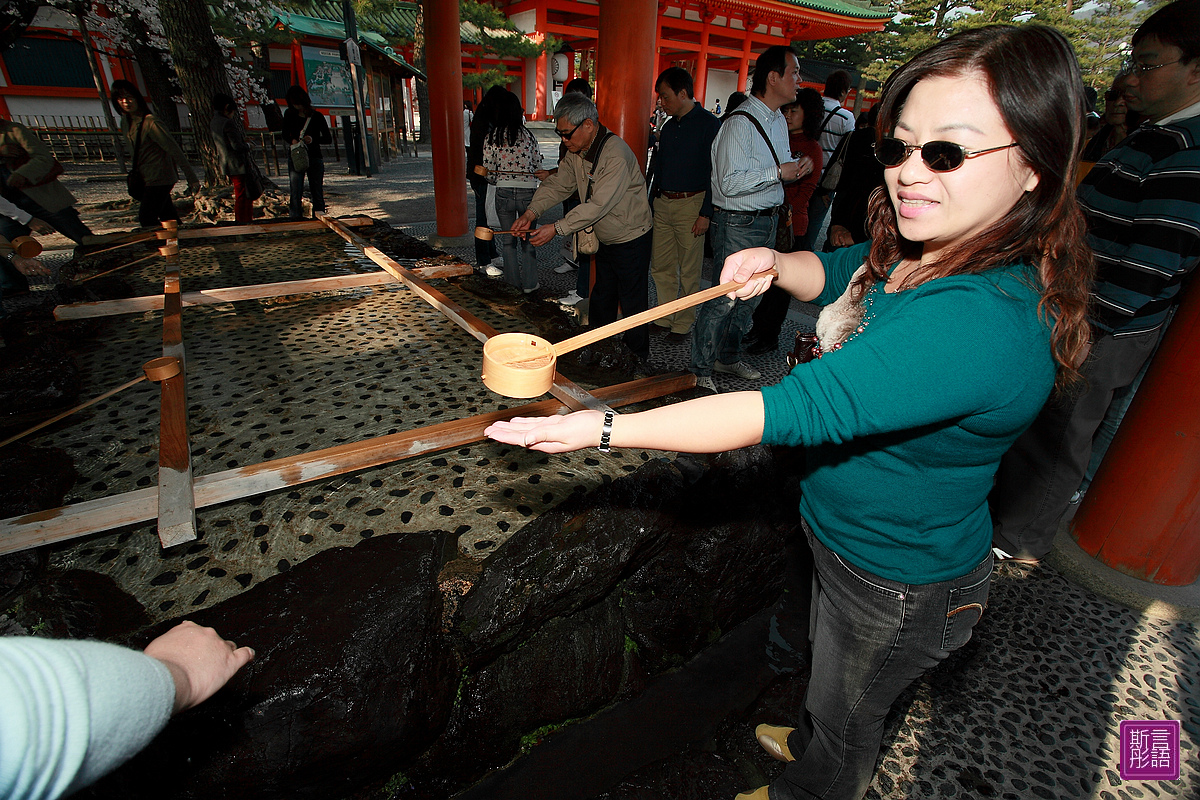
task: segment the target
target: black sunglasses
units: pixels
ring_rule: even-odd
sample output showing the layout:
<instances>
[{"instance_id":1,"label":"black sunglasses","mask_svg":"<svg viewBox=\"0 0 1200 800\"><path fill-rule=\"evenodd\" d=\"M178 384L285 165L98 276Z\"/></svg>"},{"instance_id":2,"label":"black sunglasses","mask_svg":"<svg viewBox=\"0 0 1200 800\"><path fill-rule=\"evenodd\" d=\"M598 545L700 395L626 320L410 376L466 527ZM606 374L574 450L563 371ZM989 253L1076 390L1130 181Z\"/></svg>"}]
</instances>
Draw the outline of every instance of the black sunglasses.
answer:
<instances>
[{"instance_id":1,"label":"black sunglasses","mask_svg":"<svg viewBox=\"0 0 1200 800\"><path fill-rule=\"evenodd\" d=\"M569 132L564 132L555 128L555 132L564 140L569 140L583 123L577 125Z\"/></svg>"},{"instance_id":2,"label":"black sunglasses","mask_svg":"<svg viewBox=\"0 0 1200 800\"><path fill-rule=\"evenodd\" d=\"M929 169L936 172L946 172L958 169L969 157L1019 146L1016 142L996 147L971 151L956 143L945 141L933 141L920 145L911 145L893 137L884 137L872 147L876 158L884 167L895 167L904 164L914 151L920 151L922 160Z\"/></svg>"}]
</instances>

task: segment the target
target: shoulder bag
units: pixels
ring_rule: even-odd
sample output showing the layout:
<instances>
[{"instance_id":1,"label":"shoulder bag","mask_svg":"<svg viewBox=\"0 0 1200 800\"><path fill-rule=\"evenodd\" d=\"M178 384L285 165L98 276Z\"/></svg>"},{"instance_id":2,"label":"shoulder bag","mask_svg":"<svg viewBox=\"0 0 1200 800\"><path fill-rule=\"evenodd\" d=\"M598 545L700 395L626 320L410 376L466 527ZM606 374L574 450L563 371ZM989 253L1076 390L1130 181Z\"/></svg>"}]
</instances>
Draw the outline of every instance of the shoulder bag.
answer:
<instances>
[{"instance_id":1,"label":"shoulder bag","mask_svg":"<svg viewBox=\"0 0 1200 800\"><path fill-rule=\"evenodd\" d=\"M792 208L785 198L785 202L776 208L776 227L774 249L779 252L790 252L795 244L792 227ZM766 132L758 120L748 113L743 111L734 111L728 116L743 116L750 120L767 144L770 152L777 166L780 167L780 162L772 144Z\"/></svg>"},{"instance_id":2,"label":"shoulder bag","mask_svg":"<svg viewBox=\"0 0 1200 800\"><path fill-rule=\"evenodd\" d=\"M140 152L140 145L145 123L145 116L140 121L136 138L132 162L130 171L127 175L127 190L130 197L135 200L142 200L145 188L145 180L138 169L138 164Z\"/></svg>"},{"instance_id":3,"label":"shoulder bag","mask_svg":"<svg viewBox=\"0 0 1200 800\"><path fill-rule=\"evenodd\" d=\"M589 226L575 233L575 249L576 255L592 255L598 252L600 243L594 231L594 224ZM593 164L592 169L588 174L588 183L582 199L583 204L587 202L591 192L593 183L592 176L608 138L613 134L609 133L601 142L596 154L596 163Z\"/></svg>"},{"instance_id":4,"label":"shoulder bag","mask_svg":"<svg viewBox=\"0 0 1200 800\"><path fill-rule=\"evenodd\" d=\"M311 111L300 132L297 142L290 146L290 158L293 170L297 172L306 172L310 166L309 155L304 139L307 128L311 122L315 111Z\"/></svg>"}]
</instances>

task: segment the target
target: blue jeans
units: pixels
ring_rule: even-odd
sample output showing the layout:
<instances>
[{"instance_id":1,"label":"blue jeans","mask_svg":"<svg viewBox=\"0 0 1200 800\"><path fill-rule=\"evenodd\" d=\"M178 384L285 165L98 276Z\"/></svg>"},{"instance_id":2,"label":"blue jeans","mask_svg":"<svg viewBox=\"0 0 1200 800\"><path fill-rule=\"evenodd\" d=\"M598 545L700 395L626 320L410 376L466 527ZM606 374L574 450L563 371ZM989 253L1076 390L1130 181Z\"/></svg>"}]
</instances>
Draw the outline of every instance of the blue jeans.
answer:
<instances>
[{"instance_id":1,"label":"blue jeans","mask_svg":"<svg viewBox=\"0 0 1200 800\"><path fill-rule=\"evenodd\" d=\"M743 301L722 297L703 304L697 312L693 337L690 371L700 376L712 375L714 361L730 364L741 359L741 341L750 328L753 313L762 296ZM758 216L721 210L714 213L710 231L713 250L713 282L718 284L725 259L732 254L748 248L774 245L776 217L773 213Z\"/></svg>"},{"instance_id":2,"label":"blue jeans","mask_svg":"<svg viewBox=\"0 0 1200 800\"><path fill-rule=\"evenodd\" d=\"M969 641L987 603L993 560L991 552L972 570L959 578L933 584L911 585L885 579L850 564L824 546L804 524L814 556L816 590L811 601L816 620L812 628L812 672L805 699L805 713L786 743L796 760L788 764L781 776L771 783L768 794L771 800L860 800L872 779L881 744L885 718L897 697L920 676Z\"/></svg>"},{"instance_id":3,"label":"blue jeans","mask_svg":"<svg viewBox=\"0 0 1200 800\"><path fill-rule=\"evenodd\" d=\"M509 235L504 235L501 247L505 282L528 292L538 287L537 258L535 248L526 238ZM527 209L534 196L534 188L496 187L496 206L498 219L501 229L509 230L518 217Z\"/></svg>"},{"instance_id":4,"label":"blue jeans","mask_svg":"<svg viewBox=\"0 0 1200 800\"><path fill-rule=\"evenodd\" d=\"M302 206L302 200L304 180L307 175L313 212L325 211L325 205L323 193L323 181L324 169L323 158L313 158L310 150L310 160L308 169L303 173L292 169L289 158L290 218L294 220L301 220L303 215Z\"/></svg>"}]
</instances>

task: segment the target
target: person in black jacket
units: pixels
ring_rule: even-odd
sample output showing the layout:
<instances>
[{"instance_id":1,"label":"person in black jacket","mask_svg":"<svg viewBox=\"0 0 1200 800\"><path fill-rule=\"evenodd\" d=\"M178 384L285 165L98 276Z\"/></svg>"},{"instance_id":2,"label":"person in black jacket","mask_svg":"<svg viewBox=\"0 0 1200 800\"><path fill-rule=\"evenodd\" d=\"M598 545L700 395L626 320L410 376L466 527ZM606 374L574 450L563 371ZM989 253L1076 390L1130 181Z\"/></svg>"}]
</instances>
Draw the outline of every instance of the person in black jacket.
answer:
<instances>
[{"instance_id":1,"label":"person in black jacket","mask_svg":"<svg viewBox=\"0 0 1200 800\"><path fill-rule=\"evenodd\" d=\"M307 170L297 171L289 155L290 215L291 220L300 220L302 216L302 199L304 179L307 174L313 213L325 211L323 188L324 167L320 145L332 143L332 136L324 116L312 108L310 97L304 89L298 86L291 86L285 96L288 108L284 114L282 136L289 146L299 142L302 136L307 149L309 162Z\"/></svg>"},{"instance_id":2,"label":"person in black jacket","mask_svg":"<svg viewBox=\"0 0 1200 800\"><path fill-rule=\"evenodd\" d=\"M884 168L875 158L873 147L876 137L875 125L878 104L869 111L864 125L853 132L849 141L841 175L837 185L831 211L827 245L826 250L848 246L869 239L865 229L869 198L876 188L884 185Z\"/></svg>"},{"instance_id":3,"label":"person in black jacket","mask_svg":"<svg viewBox=\"0 0 1200 800\"><path fill-rule=\"evenodd\" d=\"M467 176L475 197L476 204L475 225L483 227L487 227L486 198L488 183L485 177L476 173L475 168L483 165L483 147L485 139L492 126L496 106L507 92L502 86L495 86L488 90L475 112L470 125L467 152ZM494 240L475 237L476 269L486 272L492 266L492 272L488 272L489 277L498 277L503 274L503 270L493 262L499 258L499 252Z\"/></svg>"}]
</instances>

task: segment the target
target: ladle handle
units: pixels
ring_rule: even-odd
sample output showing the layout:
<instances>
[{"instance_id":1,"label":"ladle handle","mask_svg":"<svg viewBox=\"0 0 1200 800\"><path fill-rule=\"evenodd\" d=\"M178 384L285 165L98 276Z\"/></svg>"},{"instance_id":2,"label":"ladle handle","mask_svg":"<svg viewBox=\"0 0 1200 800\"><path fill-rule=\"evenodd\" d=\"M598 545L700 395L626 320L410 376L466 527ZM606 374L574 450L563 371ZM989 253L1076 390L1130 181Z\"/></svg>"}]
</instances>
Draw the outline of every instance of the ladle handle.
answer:
<instances>
[{"instance_id":1,"label":"ladle handle","mask_svg":"<svg viewBox=\"0 0 1200 800\"><path fill-rule=\"evenodd\" d=\"M616 334L722 296L743 286L747 282L737 281L730 281L669 302L554 344L553 349L556 355L561 355L586 346ZM754 278L766 276L778 277L778 272L774 269L764 272L755 274Z\"/></svg>"}]
</instances>

